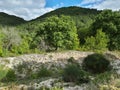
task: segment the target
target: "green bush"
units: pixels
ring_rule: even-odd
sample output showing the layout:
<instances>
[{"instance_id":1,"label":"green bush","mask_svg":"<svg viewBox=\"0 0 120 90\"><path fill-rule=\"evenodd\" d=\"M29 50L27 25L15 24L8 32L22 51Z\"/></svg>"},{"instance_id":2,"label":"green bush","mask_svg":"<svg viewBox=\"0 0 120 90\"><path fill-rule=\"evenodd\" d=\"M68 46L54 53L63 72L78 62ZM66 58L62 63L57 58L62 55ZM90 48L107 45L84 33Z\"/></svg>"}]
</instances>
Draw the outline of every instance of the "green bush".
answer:
<instances>
[{"instance_id":1,"label":"green bush","mask_svg":"<svg viewBox=\"0 0 120 90\"><path fill-rule=\"evenodd\" d=\"M52 71L47 69L48 68L43 67L38 71L37 76L38 78L43 77L48 77L52 76Z\"/></svg>"},{"instance_id":2,"label":"green bush","mask_svg":"<svg viewBox=\"0 0 120 90\"><path fill-rule=\"evenodd\" d=\"M89 81L88 74L79 67L78 66L74 64L71 64L67 66L63 71L63 80L66 82L71 82L80 83L84 83Z\"/></svg>"},{"instance_id":3,"label":"green bush","mask_svg":"<svg viewBox=\"0 0 120 90\"><path fill-rule=\"evenodd\" d=\"M40 78L49 77L53 75L53 72L52 71L48 69L43 66L42 66L40 70L39 71L34 73L35 72L30 73L29 77L27 78L32 79L36 79Z\"/></svg>"},{"instance_id":4,"label":"green bush","mask_svg":"<svg viewBox=\"0 0 120 90\"><path fill-rule=\"evenodd\" d=\"M105 58L102 54L91 54L93 55L88 55L84 60L82 64L83 68L88 71L92 73L102 73L108 70L110 70L110 61Z\"/></svg>"},{"instance_id":5,"label":"green bush","mask_svg":"<svg viewBox=\"0 0 120 90\"><path fill-rule=\"evenodd\" d=\"M11 69L9 69L4 66L0 66L0 81L5 81L3 82L8 81L12 81L16 80L16 76L14 71Z\"/></svg>"},{"instance_id":6,"label":"green bush","mask_svg":"<svg viewBox=\"0 0 120 90\"><path fill-rule=\"evenodd\" d=\"M7 73L4 79L2 80L9 81L15 81L16 79L15 71L11 69L8 69Z\"/></svg>"}]
</instances>

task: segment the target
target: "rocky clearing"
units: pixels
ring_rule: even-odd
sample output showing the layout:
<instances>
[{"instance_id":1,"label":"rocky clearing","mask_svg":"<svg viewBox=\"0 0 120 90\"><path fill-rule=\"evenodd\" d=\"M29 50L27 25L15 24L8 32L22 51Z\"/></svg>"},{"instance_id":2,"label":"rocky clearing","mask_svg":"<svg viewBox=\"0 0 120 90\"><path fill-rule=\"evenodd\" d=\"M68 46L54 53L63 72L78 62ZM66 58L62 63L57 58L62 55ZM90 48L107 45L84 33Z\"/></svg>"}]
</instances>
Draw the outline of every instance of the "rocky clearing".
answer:
<instances>
[{"instance_id":1,"label":"rocky clearing","mask_svg":"<svg viewBox=\"0 0 120 90\"><path fill-rule=\"evenodd\" d=\"M65 52L49 53L41 54L35 54L23 55L15 57L0 58L0 64L4 65L10 68L15 69L17 76L24 80L29 72L28 69L33 71L31 72L37 72L41 67L43 65L48 69L56 69L60 67L60 68L64 68L68 63L68 61L67 60L72 57L80 64L81 64L83 59L88 55L92 54L92 52L88 52L72 51L69 51ZM45 78L47 79L39 80L35 80L27 82L27 84L22 83L16 86L15 84L14 89L7 89L10 88L14 88L10 86L6 87L1 87L0 90L39 90L40 87L45 86L49 88L53 87L53 85L56 86L64 86L64 90L87 90L87 85L80 85L82 86L75 85L72 83L60 83L62 82L58 79L60 78ZM120 74L120 58L117 56L109 52L104 54L106 55L105 56L110 59L111 59L111 63L114 67L112 68L116 69L118 74ZM23 65L23 68L21 72L17 70L16 66L18 65Z\"/></svg>"}]
</instances>

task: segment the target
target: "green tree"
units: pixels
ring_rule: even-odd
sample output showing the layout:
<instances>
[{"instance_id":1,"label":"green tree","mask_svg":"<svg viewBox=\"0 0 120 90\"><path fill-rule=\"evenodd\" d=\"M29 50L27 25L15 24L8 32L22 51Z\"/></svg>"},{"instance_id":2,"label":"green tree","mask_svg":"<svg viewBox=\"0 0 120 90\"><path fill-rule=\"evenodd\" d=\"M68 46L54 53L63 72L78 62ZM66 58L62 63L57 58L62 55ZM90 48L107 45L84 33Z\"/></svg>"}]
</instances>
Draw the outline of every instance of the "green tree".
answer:
<instances>
[{"instance_id":1,"label":"green tree","mask_svg":"<svg viewBox=\"0 0 120 90\"><path fill-rule=\"evenodd\" d=\"M120 22L119 24L120 20L120 12L115 11L114 13L112 10L105 10L101 12L102 13L97 16L95 21L92 25L92 30L91 28L92 35L95 35L97 31L97 29L100 29L101 28L103 32L105 32L109 37L110 41L108 42L108 46L109 50L120 49L120 45L118 40L117 42L117 37L115 36L119 36L120 30Z\"/></svg>"},{"instance_id":2,"label":"green tree","mask_svg":"<svg viewBox=\"0 0 120 90\"><path fill-rule=\"evenodd\" d=\"M86 38L86 40L84 48L87 50L98 51L105 51L107 48L107 44L109 41L108 36L103 32L102 32L101 28L100 30L97 30L97 33L94 38L93 36Z\"/></svg>"},{"instance_id":3,"label":"green tree","mask_svg":"<svg viewBox=\"0 0 120 90\"><path fill-rule=\"evenodd\" d=\"M49 46L49 49L53 49L56 50L60 48L63 49L74 49L78 48L79 42L78 38L77 31L74 21L72 20L71 19L69 16L59 16L61 17L56 16L52 16L52 17L47 18L43 23L39 25L39 28L37 32L37 36L36 36L37 38L40 37L44 40L47 46Z\"/></svg>"},{"instance_id":4,"label":"green tree","mask_svg":"<svg viewBox=\"0 0 120 90\"><path fill-rule=\"evenodd\" d=\"M61 47L62 48L62 45L63 45L63 39L64 39L64 37L63 34L61 32L55 32L53 33L54 38L53 38L53 42L55 42L55 44L54 43L56 50L58 49L58 47ZM56 45L55 44L56 44Z\"/></svg>"},{"instance_id":5,"label":"green tree","mask_svg":"<svg viewBox=\"0 0 120 90\"><path fill-rule=\"evenodd\" d=\"M13 46L11 51L16 54L20 54L29 53L30 49L30 46L28 40L29 42L28 37L24 36L21 41L20 45L18 46L19 45L15 45Z\"/></svg>"}]
</instances>

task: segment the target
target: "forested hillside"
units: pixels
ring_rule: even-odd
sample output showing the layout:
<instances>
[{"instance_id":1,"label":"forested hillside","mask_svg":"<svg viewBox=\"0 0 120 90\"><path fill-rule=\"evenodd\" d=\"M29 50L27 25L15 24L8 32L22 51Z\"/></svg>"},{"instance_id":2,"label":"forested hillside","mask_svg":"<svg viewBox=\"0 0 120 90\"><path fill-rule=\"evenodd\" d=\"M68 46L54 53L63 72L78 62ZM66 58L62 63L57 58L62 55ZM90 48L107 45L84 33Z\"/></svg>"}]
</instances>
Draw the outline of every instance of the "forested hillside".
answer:
<instances>
[{"instance_id":1,"label":"forested hillside","mask_svg":"<svg viewBox=\"0 0 120 90\"><path fill-rule=\"evenodd\" d=\"M89 26L95 18L95 16L101 12L102 11L98 11L95 9L81 8L83 7L70 6L72 7L63 7L50 12L43 15L37 18L30 21L31 22L32 21L36 21L34 22L39 21L44 21L45 18L56 15L57 16L65 15L66 16L70 16L76 23L77 27L82 27L86 25L87 26Z\"/></svg>"},{"instance_id":2,"label":"forested hillside","mask_svg":"<svg viewBox=\"0 0 120 90\"><path fill-rule=\"evenodd\" d=\"M14 26L19 25L26 22L24 19L11 15L5 14L7 13L0 12L0 25L6 26L4 25L10 26Z\"/></svg>"},{"instance_id":3,"label":"forested hillside","mask_svg":"<svg viewBox=\"0 0 120 90\"><path fill-rule=\"evenodd\" d=\"M7 16L7 14L3 14L0 20L3 20L0 22L3 26L2 25L0 29L0 56L13 55L15 55L27 53L34 53L50 51L63 50L73 50L88 51L103 52L107 50L119 50L120 48L119 40L120 34L120 12L108 10L98 11L94 9L90 9L78 7L72 7L74 6L70 7L66 7L60 8L45 14L33 20L26 22L22 19L18 18L14 16ZM10 25L11 25L15 27L10 27ZM16 26L13 25L18 25Z\"/></svg>"}]
</instances>

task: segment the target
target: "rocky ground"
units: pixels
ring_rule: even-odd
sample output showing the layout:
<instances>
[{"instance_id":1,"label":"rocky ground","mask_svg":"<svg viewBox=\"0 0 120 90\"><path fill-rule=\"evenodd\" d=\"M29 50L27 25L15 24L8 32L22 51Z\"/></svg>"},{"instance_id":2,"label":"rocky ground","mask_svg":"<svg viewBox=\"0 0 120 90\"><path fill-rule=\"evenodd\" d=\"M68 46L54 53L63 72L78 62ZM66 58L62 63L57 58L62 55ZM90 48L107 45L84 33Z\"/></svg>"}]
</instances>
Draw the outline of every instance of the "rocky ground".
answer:
<instances>
[{"instance_id":1,"label":"rocky ground","mask_svg":"<svg viewBox=\"0 0 120 90\"><path fill-rule=\"evenodd\" d=\"M92 54L92 52L88 52L72 51L69 51L65 52L60 52L40 54L33 54L23 55L15 57L1 58L0 57L0 62L1 64L13 69L15 69L16 71L17 76L18 76L23 79L27 76L28 73L26 72L29 72L28 69L31 70L33 71L31 72L37 72L41 67L43 64L46 68L50 69L54 66L55 68L59 67L64 68L68 62L67 60L72 57L79 63L82 63L82 60L88 55ZM56 86L60 86L60 85L64 86L64 90L87 90L87 85L84 85L84 84L80 86L72 84L73 83L62 83L60 82L60 78L49 78L42 80L38 80L30 81L29 83L25 84L20 84L16 86L13 87L15 88L10 90L39 90L40 87L45 86L49 88L53 87L53 85ZM112 63L111 63L114 67L112 68L116 69L118 74L120 74L120 58L116 55L113 54L109 52L105 53L106 54L104 55L108 58L112 60ZM17 70L17 67L19 65L24 65L21 67L25 68L20 70L22 70L21 72ZM7 87L5 88L7 89L3 89L3 87L0 88L0 90L9 90L8 88L12 87L13 86Z\"/></svg>"},{"instance_id":2,"label":"rocky ground","mask_svg":"<svg viewBox=\"0 0 120 90\"><path fill-rule=\"evenodd\" d=\"M65 52L55 52L51 53L39 54L33 54L23 55L16 57L1 58L0 57L0 61L8 65L8 67L11 67L12 69L13 65L20 63L24 61L26 62L30 62L34 61L38 63L40 62L43 63L49 62L53 62L61 60L66 60L70 58L71 57L72 57L76 60L82 59L83 58L90 54L92 54L92 52L87 52L73 51L69 51ZM7 60L7 62L10 62L8 63L4 62Z\"/></svg>"}]
</instances>

